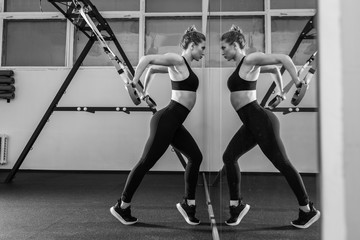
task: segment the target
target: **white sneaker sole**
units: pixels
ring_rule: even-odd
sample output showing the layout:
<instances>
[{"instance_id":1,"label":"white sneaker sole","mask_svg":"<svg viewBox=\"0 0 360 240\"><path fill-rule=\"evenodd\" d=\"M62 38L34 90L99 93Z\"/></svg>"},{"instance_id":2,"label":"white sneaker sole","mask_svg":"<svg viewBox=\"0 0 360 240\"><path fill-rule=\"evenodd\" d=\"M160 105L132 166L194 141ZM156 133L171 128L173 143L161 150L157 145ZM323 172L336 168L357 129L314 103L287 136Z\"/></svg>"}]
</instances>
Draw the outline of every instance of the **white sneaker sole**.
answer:
<instances>
[{"instance_id":1,"label":"white sneaker sole","mask_svg":"<svg viewBox=\"0 0 360 240\"><path fill-rule=\"evenodd\" d=\"M178 210L181 214L185 220L189 225L199 225L200 223L201 222L197 223L191 222L188 217L184 209L182 208L180 203L177 203L176 206Z\"/></svg>"},{"instance_id":2,"label":"white sneaker sole","mask_svg":"<svg viewBox=\"0 0 360 240\"><path fill-rule=\"evenodd\" d=\"M232 223L228 223L226 220L225 223L229 226L236 226L240 223L243 218L248 212L250 209L250 205L246 204L245 207L239 215L239 217L238 217L236 222Z\"/></svg>"},{"instance_id":3,"label":"white sneaker sole","mask_svg":"<svg viewBox=\"0 0 360 240\"><path fill-rule=\"evenodd\" d=\"M320 215L320 211L316 210L317 212L317 214L312 218L304 225L297 225L292 222L291 221L291 225L292 225L297 228L305 229L309 227L319 219L321 214Z\"/></svg>"},{"instance_id":4,"label":"white sneaker sole","mask_svg":"<svg viewBox=\"0 0 360 240\"><path fill-rule=\"evenodd\" d=\"M111 207L110 210L111 214L121 222L122 224L127 225L131 225L137 223L137 220L132 222L128 222L123 219L115 210L114 207Z\"/></svg>"}]
</instances>

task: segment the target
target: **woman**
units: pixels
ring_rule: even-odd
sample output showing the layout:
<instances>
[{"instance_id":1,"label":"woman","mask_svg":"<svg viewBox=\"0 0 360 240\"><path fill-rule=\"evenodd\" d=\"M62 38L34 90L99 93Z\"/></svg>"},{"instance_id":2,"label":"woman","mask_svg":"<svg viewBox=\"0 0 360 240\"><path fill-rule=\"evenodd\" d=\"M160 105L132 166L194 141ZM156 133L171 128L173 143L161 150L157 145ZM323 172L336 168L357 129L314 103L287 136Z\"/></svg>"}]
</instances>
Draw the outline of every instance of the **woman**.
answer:
<instances>
[{"instance_id":1,"label":"woman","mask_svg":"<svg viewBox=\"0 0 360 240\"><path fill-rule=\"evenodd\" d=\"M230 217L226 222L227 225L234 226L239 224L242 218L246 215L250 208L248 204L243 204L240 189L240 181L241 175L239 166L237 160L244 154L257 145L258 145L265 155L286 179L297 198L299 205L299 215L298 219L291 222L292 225L299 228L307 228L319 219L321 213L313 207L313 203L310 201L301 177L289 160L279 134L279 122L275 114L259 105L256 98L256 83L260 73L274 73L276 77L276 81L277 85L280 90L280 95L284 98L282 78L277 66L271 66L271 64L282 64L289 73L297 87L302 85L297 75L296 68L289 56L281 54L267 54L256 52L245 56L245 38L240 28L233 25L230 30L222 35L221 40L222 55L229 61L234 60L237 66L234 72L229 78L227 84L230 91L230 100L233 107L238 114L243 124L231 140L226 149L223 155L223 160L225 167L230 195Z\"/></svg>"},{"instance_id":2,"label":"woman","mask_svg":"<svg viewBox=\"0 0 360 240\"><path fill-rule=\"evenodd\" d=\"M198 61L203 57L205 49L205 36L201 33L196 31L195 25L187 29L181 40L180 44L183 50L181 56L174 53L168 53L161 55L148 55L141 58L136 68L133 80L134 86L138 82L145 69L150 65L152 65L147 72L144 82L144 95L147 96L147 90L153 74L158 73L168 73L170 77L172 88L171 101L168 106L155 113L151 120L150 127L150 135L145 146L141 159L129 174L126 184L121 197L116 204L116 205L110 208L111 213L122 223L126 225L130 225L137 222L137 218L131 216L130 206L133 195L140 184L144 176L154 165L164 153L170 144L187 157L188 161L185 171L185 195L183 201L177 204L177 208L188 224L195 225L201 223L195 216L196 209L195 202L195 195L200 165L202 161L202 155L198 146L191 135L182 124L194 106L196 101L196 91L198 87L199 81L197 77L190 67L190 63L194 60Z\"/></svg>"}]
</instances>

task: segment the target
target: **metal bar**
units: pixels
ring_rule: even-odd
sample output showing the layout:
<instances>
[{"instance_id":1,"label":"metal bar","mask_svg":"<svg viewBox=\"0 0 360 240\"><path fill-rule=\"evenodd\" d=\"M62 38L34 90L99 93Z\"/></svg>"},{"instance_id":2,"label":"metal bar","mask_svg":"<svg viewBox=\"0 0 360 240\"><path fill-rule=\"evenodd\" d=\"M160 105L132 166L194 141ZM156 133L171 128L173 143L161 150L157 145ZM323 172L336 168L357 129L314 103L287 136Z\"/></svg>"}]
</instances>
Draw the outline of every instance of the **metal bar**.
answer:
<instances>
[{"instance_id":1,"label":"metal bar","mask_svg":"<svg viewBox=\"0 0 360 240\"><path fill-rule=\"evenodd\" d=\"M216 222L213 209L212 206L210 196L206 179L205 174L204 172L203 175L203 180L205 192L206 199L206 203L208 207L208 210L209 218L212 230L212 236L213 240L218 240L220 239L217 227L216 226Z\"/></svg>"},{"instance_id":2,"label":"metal bar","mask_svg":"<svg viewBox=\"0 0 360 240\"><path fill-rule=\"evenodd\" d=\"M56 111L63 111L61 112L68 111L87 112L94 113L100 111L104 112L105 111L111 111L128 113L129 114L131 112L141 112L139 111L146 112L152 112L152 109L149 107L125 107L121 106L115 107L91 107L81 106L83 107L77 106L79 107L57 107L53 110Z\"/></svg>"},{"instance_id":3,"label":"metal bar","mask_svg":"<svg viewBox=\"0 0 360 240\"><path fill-rule=\"evenodd\" d=\"M288 110L296 112L318 112L318 108L316 107L282 107L278 108L274 108L274 109L265 108L273 112L284 112Z\"/></svg>"},{"instance_id":4,"label":"metal bar","mask_svg":"<svg viewBox=\"0 0 360 240\"><path fill-rule=\"evenodd\" d=\"M221 178L222 180L222 178L226 173L225 166L223 165L222 169L219 171L214 180L210 186L216 186L219 182Z\"/></svg>"},{"instance_id":5,"label":"metal bar","mask_svg":"<svg viewBox=\"0 0 360 240\"><path fill-rule=\"evenodd\" d=\"M94 16L98 21L104 28L107 32L111 38L120 54L126 65L130 71L133 76L135 72L130 62L122 48L117 39L114 33L110 27L108 23L105 18L103 18L101 14L100 14L95 6L88 0L82 0L90 6L94 15ZM139 80L139 85L143 88L142 84Z\"/></svg>"},{"instance_id":6,"label":"metal bar","mask_svg":"<svg viewBox=\"0 0 360 240\"><path fill-rule=\"evenodd\" d=\"M186 166L187 164L181 153L173 147L172 149L175 153L179 159L181 163L185 170L186 168Z\"/></svg>"},{"instance_id":7,"label":"metal bar","mask_svg":"<svg viewBox=\"0 0 360 240\"><path fill-rule=\"evenodd\" d=\"M274 112L282 112L284 115L289 113L306 112L318 112L318 108L312 107L305 107L301 108L297 107L280 107L282 108L277 108L271 109L265 108L267 109Z\"/></svg>"},{"instance_id":8,"label":"metal bar","mask_svg":"<svg viewBox=\"0 0 360 240\"><path fill-rule=\"evenodd\" d=\"M32 135L19 157L5 181L5 183L11 182L24 160L31 149L36 140L55 108L71 81L75 75L78 69L81 65L86 56L90 50L93 44L94 44L95 38L91 38L87 43L73 67L54 98L41 120Z\"/></svg>"},{"instance_id":9,"label":"metal bar","mask_svg":"<svg viewBox=\"0 0 360 240\"><path fill-rule=\"evenodd\" d=\"M78 18L79 14L76 14L72 13L72 9L73 11L74 7L68 7L70 8L66 12L57 5L56 2L71 2L71 6L75 6L74 5L72 1L73 0L68 1L50 0L47 1L49 2L61 13L72 23L81 31L89 38L91 38L90 34L87 32L86 31L87 29L82 25L80 25L76 24L76 22L75 18Z\"/></svg>"},{"instance_id":10,"label":"metal bar","mask_svg":"<svg viewBox=\"0 0 360 240\"><path fill-rule=\"evenodd\" d=\"M302 31L292 49L289 54L290 57L292 58L295 54L299 46L306 35L313 27L313 18L315 17L311 17L311 18L307 23ZM270 87L265 95L262 100L260 104L261 106L265 106L266 102L268 101L270 96L276 87L276 83L274 82L273 81ZM285 70L285 69L282 65L281 71L280 69L281 74L283 74Z\"/></svg>"}]
</instances>

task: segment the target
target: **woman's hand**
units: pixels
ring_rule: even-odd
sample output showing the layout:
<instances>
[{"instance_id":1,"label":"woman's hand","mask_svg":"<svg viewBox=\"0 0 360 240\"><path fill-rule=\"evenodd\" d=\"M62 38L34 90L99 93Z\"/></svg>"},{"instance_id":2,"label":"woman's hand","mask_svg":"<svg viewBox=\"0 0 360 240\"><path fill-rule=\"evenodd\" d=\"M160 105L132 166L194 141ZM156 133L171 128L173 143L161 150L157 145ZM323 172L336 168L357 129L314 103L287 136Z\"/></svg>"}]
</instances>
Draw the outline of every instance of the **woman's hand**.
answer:
<instances>
[{"instance_id":1,"label":"woman's hand","mask_svg":"<svg viewBox=\"0 0 360 240\"><path fill-rule=\"evenodd\" d=\"M136 83L132 81L130 84L132 88L133 87L135 89L137 84Z\"/></svg>"},{"instance_id":2,"label":"woman's hand","mask_svg":"<svg viewBox=\"0 0 360 240\"><path fill-rule=\"evenodd\" d=\"M302 83L302 82L299 78L298 76L297 78L293 78L292 80L294 83L296 87L297 88L301 87Z\"/></svg>"},{"instance_id":3,"label":"woman's hand","mask_svg":"<svg viewBox=\"0 0 360 240\"><path fill-rule=\"evenodd\" d=\"M285 93L286 94L283 90L277 95L282 99L282 101L286 99Z\"/></svg>"},{"instance_id":4,"label":"woman's hand","mask_svg":"<svg viewBox=\"0 0 360 240\"><path fill-rule=\"evenodd\" d=\"M149 98L149 95L147 91L146 91L142 93L140 98L142 99L140 100L145 100L148 96Z\"/></svg>"}]
</instances>

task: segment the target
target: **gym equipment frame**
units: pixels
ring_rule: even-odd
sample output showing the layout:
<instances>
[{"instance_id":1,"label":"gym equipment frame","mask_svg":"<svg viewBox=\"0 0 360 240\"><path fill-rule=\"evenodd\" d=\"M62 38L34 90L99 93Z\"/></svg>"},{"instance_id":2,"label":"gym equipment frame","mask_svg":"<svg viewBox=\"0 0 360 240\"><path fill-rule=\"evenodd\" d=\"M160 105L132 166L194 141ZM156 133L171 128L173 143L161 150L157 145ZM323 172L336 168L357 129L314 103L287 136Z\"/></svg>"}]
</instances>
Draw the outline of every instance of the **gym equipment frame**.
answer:
<instances>
[{"instance_id":1,"label":"gym equipment frame","mask_svg":"<svg viewBox=\"0 0 360 240\"><path fill-rule=\"evenodd\" d=\"M54 111L83 111L93 113L97 111L108 111L123 112L128 114L132 111L149 111L155 113L156 111L155 107L150 106L149 102L145 101L150 107L58 107L57 105L88 53L95 42L99 40L93 30L82 17L78 10L79 4L88 8L87 14L90 18L90 22L94 20L97 22L96 28L101 34L104 40L108 41L112 41L123 59L124 63L117 59L120 63L124 65L133 76L134 74L134 70L124 51L121 47L115 35L106 20L102 16L91 2L90 0L47 0L59 11L83 33L88 37L88 41L54 98L43 116L37 126L12 169L5 180L5 183L9 183L12 181L43 128L51 115ZM183 167L186 168L186 162L180 152L173 148ZM123 74L122 69L116 67L119 74ZM143 88L143 86L139 80L140 87ZM105 54L109 54L108 53L104 47Z\"/></svg>"},{"instance_id":2,"label":"gym equipment frame","mask_svg":"<svg viewBox=\"0 0 360 240\"><path fill-rule=\"evenodd\" d=\"M289 54L289 55L292 59L295 54L303 39L315 39L316 37L314 34L310 35L309 33L313 28L314 30L314 17L316 16L312 16L305 26L298 38ZM260 105L263 106L265 106L266 102L268 101L270 96L276 87L276 86L275 82L273 82L262 100ZM305 108L301 108L302 110L300 111L304 112L308 112L306 111L309 110L309 112L313 112L315 110L312 108L308 108L310 109ZM282 75L285 72L285 68L283 66L280 71ZM287 112L286 110L284 113ZM285 108L288 109L290 108Z\"/></svg>"}]
</instances>

